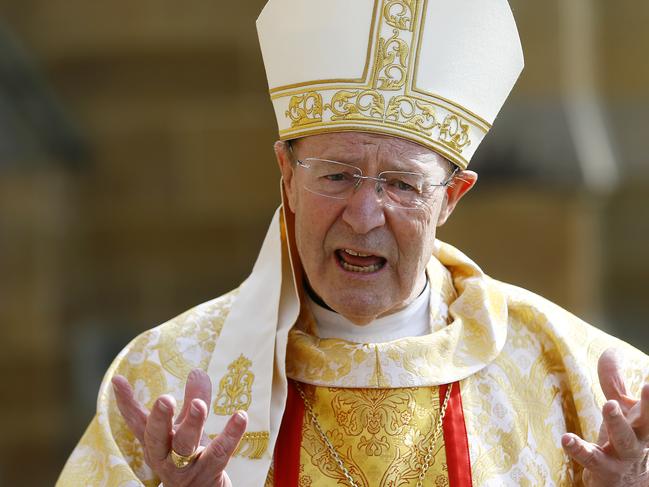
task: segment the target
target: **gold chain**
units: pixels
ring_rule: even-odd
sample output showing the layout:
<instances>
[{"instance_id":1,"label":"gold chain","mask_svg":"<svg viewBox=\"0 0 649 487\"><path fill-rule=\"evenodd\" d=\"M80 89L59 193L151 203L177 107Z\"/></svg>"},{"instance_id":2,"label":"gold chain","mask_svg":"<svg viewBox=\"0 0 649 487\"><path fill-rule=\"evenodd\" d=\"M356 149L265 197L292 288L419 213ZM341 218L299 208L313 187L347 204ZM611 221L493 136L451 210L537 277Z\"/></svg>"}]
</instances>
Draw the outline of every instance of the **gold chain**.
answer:
<instances>
[{"instance_id":1,"label":"gold chain","mask_svg":"<svg viewBox=\"0 0 649 487\"><path fill-rule=\"evenodd\" d=\"M343 461L333 445L319 424L317 417L310 402L307 398L301 386L298 382L293 382L304 403L311 422L323 440L332 457L337 464L349 483L350 487L359 487L350 472L345 466ZM435 446L441 434L443 426L443 421L447 408L452 389L452 384L449 384L447 391L436 422L433 438L428 447L425 455L423 464L418 477L417 487L423 487L424 478L430 466L430 461L432 460Z\"/></svg>"}]
</instances>

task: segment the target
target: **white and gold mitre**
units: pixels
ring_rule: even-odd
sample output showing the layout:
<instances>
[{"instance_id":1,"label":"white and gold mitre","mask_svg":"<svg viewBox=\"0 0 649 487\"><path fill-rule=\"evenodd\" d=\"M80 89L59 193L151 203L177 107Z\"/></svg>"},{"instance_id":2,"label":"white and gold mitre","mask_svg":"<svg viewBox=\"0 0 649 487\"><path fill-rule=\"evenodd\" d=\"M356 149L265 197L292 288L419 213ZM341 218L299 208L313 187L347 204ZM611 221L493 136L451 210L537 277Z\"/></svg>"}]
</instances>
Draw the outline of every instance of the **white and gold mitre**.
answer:
<instances>
[{"instance_id":1,"label":"white and gold mitre","mask_svg":"<svg viewBox=\"0 0 649 487\"><path fill-rule=\"evenodd\" d=\"M327 132L360 131L393 135L413 141L435 150L459 166L465 168L493 122L523 67L523 55L513 15L506 0L270 0L259 17L257 25L270 91L282 140Z\"/></svg>"}]
</instances>

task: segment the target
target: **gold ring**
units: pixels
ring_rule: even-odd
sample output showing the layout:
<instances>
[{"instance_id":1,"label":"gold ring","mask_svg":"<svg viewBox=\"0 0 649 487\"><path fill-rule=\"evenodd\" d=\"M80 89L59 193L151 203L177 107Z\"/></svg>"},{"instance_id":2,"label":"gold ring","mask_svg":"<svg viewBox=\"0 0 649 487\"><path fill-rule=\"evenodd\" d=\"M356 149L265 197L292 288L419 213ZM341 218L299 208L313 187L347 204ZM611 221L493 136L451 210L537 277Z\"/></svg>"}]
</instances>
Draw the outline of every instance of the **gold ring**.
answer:
<instances>
[{"instance_id":1,"label":"gold ring","mask_svg":"<svg viewBox=\"0 0 649 487\"><path fill-rule=\"evenodd\" d=\"M181 469L185 468L195 461L195 460L202 450L202 448L199 448L189 455L187 456L179 454L172 449L171 448L170 454L170 458L176 468Z\"/></svg>"}]
</instances>

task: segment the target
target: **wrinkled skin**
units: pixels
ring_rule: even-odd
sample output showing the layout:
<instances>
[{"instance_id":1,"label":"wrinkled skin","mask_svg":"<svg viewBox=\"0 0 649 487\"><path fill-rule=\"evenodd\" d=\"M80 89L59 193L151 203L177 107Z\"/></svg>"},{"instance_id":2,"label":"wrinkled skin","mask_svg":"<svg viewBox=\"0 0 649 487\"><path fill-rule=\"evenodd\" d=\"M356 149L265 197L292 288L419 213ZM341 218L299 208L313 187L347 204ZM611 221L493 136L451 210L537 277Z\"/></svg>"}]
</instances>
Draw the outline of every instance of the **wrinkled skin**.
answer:
<instances>
[{"instance_id":1,"label":"wrinkled skin","mask_svg":"<svg viewBox=\"0 0 649 487\"><path fill-rule=\"evenodd\" d=\"M569 456L585 468L583 475L584 484L588 487L649 487L649 383L643 386L640 400L628 396L620 368L620 361L614 350L610 349L603 353L598 362L598 373L601 386L607 400L602 409L603 421L597 443L589 443L572 433L564 434L561 442L564 449Z\"/></svg>"},{"instance_id":2,"label":"wrinkled skin","mask_svg":"<svg viewBox=\"0 0 649 487\"><path fill-rule=\"evenodd\" d=\"M185 390L184 406L174 420L176 406L174 398L168 395L161 395L155 402L151 411L146 410L133 396L133 390L125 378L119 375L114 377L112 381L118 407L128 426L143 446L145 461L166 487L231 487L232 483L226 473L225 468L245 431L247 424L247 417L244 411L237 413L230 418L223 431L218 437L211 441L206 438L203 431L210 405L212 385L210 379L204 371L196 369L189 374ZM180 470L171 462L170 453L172 448L177 454L189 456L199 448L203 448L195 462Z\"/></svg>"},{"instance_id":3,"label":"wrinkled skin","mask_svg":"<svg viewBox=\"0 0 649 487\"><path fill-rule=\"evenodd\" d=\"M275 148L290 208L295 215L295 238L301 262L311 287L330 307L358 325L364 325L381 316L395 312L407 305L420 293L425 284L425 267L431 257L437 228L447 220L461 197L467 193L478 179L473 171L460 171L448 187L432 187L425 192L427 203L420 208L408 210L392 208L381 201L374 184L365 180L348 200L330 198L308 191L304 186L304 171L295 165L296 160L312 157L347 163L360 168L364 175L374 176L383 171L395 170L422 173L436 184L446 180L451 172L451 164L438 154L420 145L398 138L357 132L318 135L304 138L293 144L292 153L286 143L277 143ZM342 249L349 249L382 257L387 261L380 271L367 274L346 271L338 263L336 252Z\"/></svg>"}]
</instances>

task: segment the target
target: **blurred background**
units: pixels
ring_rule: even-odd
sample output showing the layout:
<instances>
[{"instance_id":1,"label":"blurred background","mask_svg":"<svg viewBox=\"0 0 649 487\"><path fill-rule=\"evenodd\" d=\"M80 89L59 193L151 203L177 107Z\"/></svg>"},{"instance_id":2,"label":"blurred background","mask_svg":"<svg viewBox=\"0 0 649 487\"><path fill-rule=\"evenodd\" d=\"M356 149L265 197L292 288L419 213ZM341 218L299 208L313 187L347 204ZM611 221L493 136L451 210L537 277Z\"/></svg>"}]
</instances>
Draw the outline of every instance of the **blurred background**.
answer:
<instances>
[{"instance_id":1,"label":"blurred background","mask_svg":"<svg viewBox=\"0 0 649 487\"><path fill-rule=\"evenodd\" d=\"M144 0L0 0L0 375L3 379L0 400L0 485L50 486L92 415L97 389L104 370L117 352L136 334L238 285L249 272L278 200L278 173L271 148L277 134L253 22L266 1ZM649 353L648 311L649 249L649 61L649 3L632 0L555 0L544 2L511 0L526 54L526 70L471 167L481 174L479 185L463 202L439 236L462 249L495 278L525 286Z\"/></svg>"}]
</instances>

